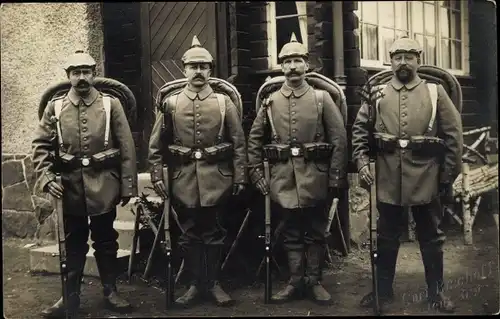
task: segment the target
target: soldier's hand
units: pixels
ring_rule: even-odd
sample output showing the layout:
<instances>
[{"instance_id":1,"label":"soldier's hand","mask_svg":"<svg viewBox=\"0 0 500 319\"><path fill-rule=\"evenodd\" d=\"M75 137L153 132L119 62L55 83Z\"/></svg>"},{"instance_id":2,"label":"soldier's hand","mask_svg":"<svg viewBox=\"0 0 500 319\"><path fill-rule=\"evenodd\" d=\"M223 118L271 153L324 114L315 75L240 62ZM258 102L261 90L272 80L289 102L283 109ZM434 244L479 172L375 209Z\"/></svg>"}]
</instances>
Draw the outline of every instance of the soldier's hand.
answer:
<instances>
[{"instance_id":1,"label":"soldier's hand","mask_svg":"<svg viewBox=\"0 0 500 319\"><path fill-rule=\"evenodd\" d=\"M128 204L131 198L132 197L122 197L121 202L121 206L123 207Z\"/></svg>"},{"instance_id":2,"label":"soldier's hand","mask_svg":"<svg viewBox=\"0 0 500 319\"><path fill-rule=\"evenodd\" d=\"M267 181L264 177L263 177L259 179L256 184L257 189L264 195L266 195L269 193L270 189L269 185Z\"/></svg>"},{"instance_id":3,"label":"soldier's hand","mask_svg":"<svg viewBox=\"0 0 500 319\"><path fill-rule=\"evenodd\" d=\"M64 188L63 186L58 184L54 181L52 181L48 183L47 188L49 193L53 196L59 199L62 198Z\"/></svg>"},{"instance_id":4,"label":"soldier's hand","mask_svg":"<svg viewBox=\"0 0 500 319\"><path fill-rule=\"evenodd\" d=\"M361 180L361 181L365 182L368 186L372 184L374 181L373 175L371 173L369 167L369 165L364 165L359 171L359 176Z\"/></svg>"},{"instance_id":5,"label":"soldier's hand","mask_svg":"<svg viewBox=\"0 0 500 319\"><path fill-rule=\"evenodd\" d=\"M233 186L233 190L232 195L237 196L243 192L245 188L245 185L240 183L235 183Z\"/></svg>"},{"instance_id":6,"label":"soldier's hand","mask_svg":"<svg viewBox=\"0 0 500 319\"><path fill-rule=\"evenodd\" d=\"M154 188L158 195L165 199L168 199L168 196L165 185L163 182L164 181L158 181L153 184Z\"/></svg>"}]
</instances>

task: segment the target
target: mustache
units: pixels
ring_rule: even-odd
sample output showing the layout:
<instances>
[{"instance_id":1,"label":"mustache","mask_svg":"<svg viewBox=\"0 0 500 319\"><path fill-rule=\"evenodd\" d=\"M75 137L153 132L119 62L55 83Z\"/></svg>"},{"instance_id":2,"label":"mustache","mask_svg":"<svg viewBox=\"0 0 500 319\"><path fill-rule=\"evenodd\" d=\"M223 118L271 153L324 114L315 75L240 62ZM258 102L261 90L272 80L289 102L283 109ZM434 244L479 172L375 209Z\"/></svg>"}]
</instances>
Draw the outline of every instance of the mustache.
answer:
<instances>
[{"instance_id":1,"label":"mustache","mask_svg":"<svg viewBox=\"0 0 500 319\"><path fill-rule=\"evenodd\" d=\"M192 78L195 79L199 79L203 80L206 78L202 75L196 75Z\"/></svg>"},{"instance_id":2,"label":"mustache","mask_svg":"<svg viewBox=\"0 0 500 319\"><path fill-rule=\"evenodd\" d=\"M404 65L399 67L398 66L397 71L411 71L411 68L407 66Z\"/></svg>"},{"instance_id":3,"label":"mustache","mask_svg":"<svg viewBox=\"0 0 500 319\"><path fill-rule=\"evenodd\" d=\"M289 76L293 75L300 76L301 74L300 72L296 71L290 71L285 75Z\"/></svg>"},{"instance_id":4,"label":"mustache","mask_svg":"<svg viewBox=\"0 0 500 319\"><path fill-rule=\"evenodd\" d=\"M80 80L79 82L78 80L77 86L81 87L85 87L90 85L89 84L88 82L84 80Z\"/></svg>"}]
</instances>

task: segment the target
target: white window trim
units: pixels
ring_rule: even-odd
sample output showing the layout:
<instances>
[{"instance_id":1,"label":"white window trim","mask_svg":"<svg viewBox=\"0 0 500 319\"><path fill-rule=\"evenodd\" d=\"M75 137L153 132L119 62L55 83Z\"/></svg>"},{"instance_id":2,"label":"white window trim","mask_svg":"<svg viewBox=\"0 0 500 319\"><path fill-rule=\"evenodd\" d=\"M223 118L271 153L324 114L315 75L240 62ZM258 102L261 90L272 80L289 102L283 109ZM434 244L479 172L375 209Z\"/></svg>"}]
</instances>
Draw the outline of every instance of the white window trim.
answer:
<instances>
[{"instance_id":1,"label":"white window trim","mask_svg":"<svg viewBox=\"0 0 500 319\"><path fill-rule=\"evenodd\" d=\"M465 76L469 75L469 34L468 9L467 1L460 1L461 6L460 11L461 15L462 61L463 69L458 70L456 69L445 69L451 73L451 74L459 76ZM392 68L390 65L383 64L382 58L379 60L375 60L361 59L360 63L361 67L364 67L383 70ZM441 55L441 38L440 34L436 34L436 58L438 62L437 65L440 65L439 59ZM380 43L380 31L378 44L379 52L379 56L383 58L383 54ZM412 16L410 11L408 15L408 22L411 27L412 23ZM411 5L411 1L406 1L407 5ZM436 10L438 17L440 14L440 10ZM439 33L439 25L437 25L437 30ZM436 23L440 20L435 18ZM361 28L361 21L358 27ZM439 2L434 5L438 6ZM379 7L377 5L377 12ZM360 32L359 28L357 32Z\"/></svg>"},{"instance_id":2,"label":"white window trim","mask_svg":"<svg viewBox=\"0 0 500 319\"><path fill-rule=\"evenodd\" d=\"M277 40L276 11L276 4L274 1L270 1L266 3L267 27L268 43L268 70L274 71L281 70L281 65L277 61L278 53L281 48L277 48ZM299 26L302 40L302 44L308 49L307 22L302 24L299 18ZM299 12L301 7L298 7L298 15L307 15L307 11L306 6L303 6L305 12Z\"/></svg>"}]
</instances>

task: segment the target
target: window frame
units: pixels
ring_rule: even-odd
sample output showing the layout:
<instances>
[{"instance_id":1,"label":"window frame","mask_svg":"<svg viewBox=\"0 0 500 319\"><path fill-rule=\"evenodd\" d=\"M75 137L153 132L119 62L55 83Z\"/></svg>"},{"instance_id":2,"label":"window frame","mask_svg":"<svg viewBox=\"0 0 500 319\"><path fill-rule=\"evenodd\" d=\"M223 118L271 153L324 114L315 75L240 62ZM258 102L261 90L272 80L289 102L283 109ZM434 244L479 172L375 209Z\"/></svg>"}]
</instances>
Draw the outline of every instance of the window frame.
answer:
<instances>
[{"instance_id":1,"label":"window frame","mask_svg":"<svg viewBox=\"0 0 500 319\"><path fill-rule=\"evenodd\" d=\"M458 1L460 4L461 40L461 61L462 69L445 69L454 75L465 76L469 75L469 44L468 11L469 10L467 1ZM442 49L442 37L440 31L441 12L440 8L442 8L440 1L433 1L437 9L435 12L434 22L436 26L436 66L441 67L442 63L441 57ZM378 52L379 60L360 59L360 66L379 70L390 69L390 65L382 63L384 54L381 43L381 32L377 32L378 36ZM407 5L407 17L409 30L408 31L409 35L413 37L412 20L412 1L405 1ZM362 22L359 9L355 11L355 13L359 20L359 25L356 31L359 35L362 27ZM377 2L377 24L378 28L382 27L379 21L379 7ZM363 41L360 34L360 44ZM358 1L358 6L362 1ZM360 56L361 52L362 48L360 48Z\"/></svg>"},{"instance_id":2,"label":"window frame","mask_svg":"<svg viewBox=\"0 0 500 319\"><path fill-rule=\"evenodd\" d=\"M277 48L277 44L276 3L275 1L266 2L267 25L267 29L268 61L268 70L273 71L281 70L281 65L277 62L278 58L279 51L282 48ZM304 3L304 12L297 12L297 17L299 20L299 28L301 33L302 43L308 50L308 41L307 18L307 6L306 1L298 1ZM305 16L306 20L305 23L301 23L300 16ZM299 11L299 8L296 10Z\"/></svg>"}]
</instances>

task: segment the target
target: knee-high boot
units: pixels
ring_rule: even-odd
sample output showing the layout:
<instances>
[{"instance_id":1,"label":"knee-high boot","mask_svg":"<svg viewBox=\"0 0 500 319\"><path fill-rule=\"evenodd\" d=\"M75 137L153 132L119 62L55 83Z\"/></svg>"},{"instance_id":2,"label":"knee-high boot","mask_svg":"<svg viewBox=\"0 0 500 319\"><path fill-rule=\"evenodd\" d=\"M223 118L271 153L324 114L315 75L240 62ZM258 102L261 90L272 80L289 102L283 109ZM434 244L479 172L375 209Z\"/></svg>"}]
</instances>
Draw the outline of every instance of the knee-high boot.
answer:
<instances>
[{"instance_id":1,"label":"knee-high boot","mask_svg":"<svg viewBox=\"0 0 500 319\"><path fill-rule=\"evenodd\" d=\"M330 304L332 300L330 295L321 284L322 274L322 267L324 259L325 253L325 247L319 245L315 245L313 244L308 247L307 254L306 283L312 299L317 303L322 305L326 304Z\"/></svg>"},{"instance_id":2,"label":"knee-high boot","mask_svg":"<svg viewBox=\"0 0 500 319\"><path fill-rule=\"evenodd\" d=\"M303 251L293 250L289 250L287 254L289 266L290 278L287 286L276 294L272 296L271 300L274 302L279 303L290 301L296 297L300 297L303 293L304 283L304 267L303 269L304 258Z\"/></svg>"},{"instance_id":3,"label":"knee-high boot","mask_svg":"<svg viewBox=\"0 0 500 319\"><path fill-rule=\"evenodd\" d=\"M431 249L422 248L421 251L424 267L426 282L428 289L428 300L432 308L434 308L446 313L452 313L455 309L454 303L447 297L443 293L444 288L443 271L443 252L436 249L429 248Z\"/></svg>"},{"instance_id":4,"label":"knee-high boot","mask_svg":"<svg viewBox=\"0 0 500 319\"><path fill-rule=\"evenodd\" d=\"M219 281L220 266L222 249L221 245L205 245L206 251L206 257L207 262L206 267L207 274L206 283L207 293L214 299L217 306L223 307L232 305L234 301L222 288Z\"/></svg>"},{"instance_id":5,"label":"knee-high boot","mask_svg":"<svg viewBox=\"0 0 500 319\"><path fill-rule=\"evenodd\" d=\"M78 253L68 253L67 258L68 275L67 280L67 291L68 297L67 304L65 307L62 297L52 306L42 311L42 316L46 318L65 318L65 313L68 309L68 316L72 318L76 317L80 304L81 283L83 275L83 272L86 260L86 251L82 251ZM87 250L88 252L88 245Z\"/></svg>"},{"instance_id":6,"label":"knee-high boot","mask_svg":"<svg viewBox=\"0 0 500 319\"><path fill-rule=\"evenodd\" d=\"M189 289L180 297L175 300L176 304L184 307L188 307L193 305L197 300L201 293L203 289L203 253L201 245L196 245L187 247L183 247L184 257L184 262L185 268L188 273L190 277Z\"/></svg>"}]
</instances>

